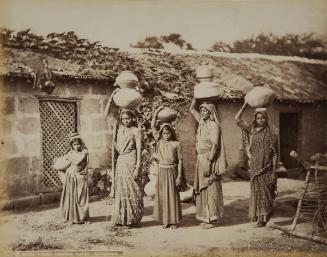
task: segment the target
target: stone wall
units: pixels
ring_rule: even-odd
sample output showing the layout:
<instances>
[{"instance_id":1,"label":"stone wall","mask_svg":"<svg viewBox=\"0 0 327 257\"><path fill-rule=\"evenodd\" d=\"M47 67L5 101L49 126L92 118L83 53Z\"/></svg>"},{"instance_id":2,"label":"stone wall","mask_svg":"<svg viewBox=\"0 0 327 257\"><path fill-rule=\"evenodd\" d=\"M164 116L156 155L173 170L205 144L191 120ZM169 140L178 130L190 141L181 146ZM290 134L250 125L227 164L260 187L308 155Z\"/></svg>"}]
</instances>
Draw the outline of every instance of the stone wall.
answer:
<instances>
[{"instance_id":1,"label":"stone wall","mask_svg":"<svg viewBox=\"0 0 327 257\"><path fill-rule=\"evenodd\" d=\"M42 170L41 133L38 95L46 95L39 90L31 88L34 87L30 81L18 79L6 79L2 81L1 96L1 161L2 175L1 195L10 198L36 194L46 190L42 185ZM81 97L80 104L80 113L79 117L80 125L80 133L85 141L90 153L90 177L94 168L102 168L108 166L110 162L110 158L111 136L109 128L110 121L102 115L106 103L109 95L112 90L112 86L93 82L77 82L73 80L69 81L55 81L56 87L51 96L66 97Z\"/></svg>"}]
</instances>

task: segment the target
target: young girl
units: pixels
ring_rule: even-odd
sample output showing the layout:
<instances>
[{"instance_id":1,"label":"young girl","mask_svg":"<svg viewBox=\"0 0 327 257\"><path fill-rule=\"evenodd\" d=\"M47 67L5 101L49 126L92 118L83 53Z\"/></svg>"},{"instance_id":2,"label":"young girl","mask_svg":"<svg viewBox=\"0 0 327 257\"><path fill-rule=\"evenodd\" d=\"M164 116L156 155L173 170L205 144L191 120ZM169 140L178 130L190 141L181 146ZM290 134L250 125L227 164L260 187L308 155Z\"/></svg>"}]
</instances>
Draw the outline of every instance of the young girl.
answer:
<instances>
[{"instance_id":1,"label":"young girl","mask_svg":"<svg viewBox=\"0 0 327 257\"><path fill-rule=\"evenodd\" d=\"M151 124L153 133L157 139L156 152L153 157L158 160L158 171L153 215L155 219L162 222L164 230L170 226L172 229L176 229L182 217L180 198L177 186L178 187L182 182L182 156L181 145L176 139L175 131L171 124L167 123L163 123L158 131L155 126L157 114L160 110L159 108L155 113L152 120L152 124Z\"/></svg>"},{"instance_id":2,"label":"young girl","mask_svg":"<svg viewBox=\"0 0 327 257\"><path fill-rule=\"evenodd\" d=\"M61 160L65 160L69 166L66 170L64 175L63 182L63 189L61 197L60 206L60 216L65 220L63 221L68 222L71 224L75 223L77 224L84 223L89 220L88 192L87 170L88 162L88 152L79 134L74 132L69 138L69 142L71 149L68 153L60 158ZM56 163L53 165L56 166Z\"/></svg>"}]
</instances>

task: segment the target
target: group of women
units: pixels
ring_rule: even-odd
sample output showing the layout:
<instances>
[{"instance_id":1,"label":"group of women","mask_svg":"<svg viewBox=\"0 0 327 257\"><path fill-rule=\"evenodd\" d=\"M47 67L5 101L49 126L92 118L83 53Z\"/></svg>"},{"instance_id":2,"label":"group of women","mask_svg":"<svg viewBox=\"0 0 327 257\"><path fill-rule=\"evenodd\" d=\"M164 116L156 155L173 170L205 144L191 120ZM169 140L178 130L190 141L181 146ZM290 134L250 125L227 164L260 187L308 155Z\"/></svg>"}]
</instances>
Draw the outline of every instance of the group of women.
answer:
<instances>
[{"instance_id":1,"label":"group of women","mask_svg":"<svg viewBox=\"0 0 327 257\"><path fill-rule=\"evenodd\" d=\"M198 127L195 140L197 157L194 181L194 188L196 208L196 217L200 222L201 227L205 229L215 227L223 216L224 212L222 177L227 168L224 143L215 105L211 103L199 103L193 99L190 108L190 112L198 123ZM141 170L142 158L142 134L136 123L136 116L132 110L120 109L120 115L114 126L113 135L112 167L113 171L113 183L112 187L113 207L111 221L113 225L130 226L135 226L139 224L142 218L144 209L143 200L143 194L137 182ZM247 152L249 159L250 187L249 216L252 220L256 220L258 226L264 226L273 213L273 201L276 195L276 177L275 173L278 153L277 136L268 124L268 118L266 109L256 109L253 122L249 124L242 120L242 115L247 105L245 103L235 117L236 123L247 136ZM182 212L179 191L185 182L183 166L182 145L177 139L176 133L171 123L163 123L158 125L157 114L160 108L153 114L151 126L156 142L153 158L158 163L155 197L153 211L153 217L163 224L163 228L176 229L182 218ZM87 153L81 139L76 136L70 141L72 149L67 158L72 164L66 173L60 207L61 215L65 220L75 223L88 221L87 186L84 173L87 162ZM76 141L80 146L75 146ZM73 155L79 156L74 159Z\"/></svg>"}]
</instances>

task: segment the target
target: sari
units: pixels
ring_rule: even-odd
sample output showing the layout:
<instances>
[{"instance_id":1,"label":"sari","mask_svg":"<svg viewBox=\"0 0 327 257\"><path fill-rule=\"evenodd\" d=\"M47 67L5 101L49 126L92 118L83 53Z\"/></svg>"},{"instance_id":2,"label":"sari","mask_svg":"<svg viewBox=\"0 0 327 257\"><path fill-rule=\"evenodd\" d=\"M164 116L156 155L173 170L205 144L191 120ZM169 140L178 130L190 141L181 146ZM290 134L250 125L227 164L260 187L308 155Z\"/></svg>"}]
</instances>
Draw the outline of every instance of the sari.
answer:
<instances>
[{"instance_id":1,"label":"sari","mask_svg":"<svg viewBox=\"0 0 327 257\"><path fill-rule=\"evenodd\" d=\"M88 174L87 170L88 160L88 154L86 149L82 150L84 151L78 152L71 149L64 157L70 164L63 176L63 188L61 196L60 205L60 215L63 219L65 221L78 224L86 221L90 218L89 214L89 210L88 179Z\"/></svg>"},{"instance_id":2,"label":"sari","mask_svg":"<svg viewBox=\"0 0 327 257\"><path fill-rule=\"evenodd\" d=\"M111 221L113 225L121 225L126 226L138 224L142 218L144 209L143 198L143 194L133 175L136 165L136 138L141 136L140 130L136 127L127 127L119 123L117 123L115 127L113 141L113 169L114 173L113 182L113 208Z\"/></svg>"},{"instance_id":3,"label":"sari","mask_svg":"<svg viewBox=\"0 0 327 257\"><path fill-rule=\"evenodd\" d=\"M250 220L253 221L261 218L266 215L268 221L273 213L273 202L276 196L275 194L277 183L272 177L273 169L273 158L278 156L278 141L276 132L266 123L263 127L259 128L255 126L255 121L250 125L240 119L237 123L247 135L248 141L247 150L249 158L250 188L249 215ZM255 115L261 113L266 119L268 122L268 116L265 110L259 109L261 110L256 110Z\"/></svg>"},{"instance_id":4,"label":"sari","mask_svg":"<svg viewBox=\"0 0 327 257\"><path fill-rule=\"evenodd\" d=\"M223 217L224 209L222 183L221 175L225 173L227 165L223 141L216 112L216 109L214 105L205 103L200 106L200 108L205 107L210 113L210 119L205 120L199 116L197 119L199 123L197 131L196 140L197 159L194 185L196 200L196 217L197 219L207 223L216 222ZM209 171L210 167L209 157L213 143L219 146L212 165L212 173L209 177L204 174Z\"/></svg>"}]
</instances>

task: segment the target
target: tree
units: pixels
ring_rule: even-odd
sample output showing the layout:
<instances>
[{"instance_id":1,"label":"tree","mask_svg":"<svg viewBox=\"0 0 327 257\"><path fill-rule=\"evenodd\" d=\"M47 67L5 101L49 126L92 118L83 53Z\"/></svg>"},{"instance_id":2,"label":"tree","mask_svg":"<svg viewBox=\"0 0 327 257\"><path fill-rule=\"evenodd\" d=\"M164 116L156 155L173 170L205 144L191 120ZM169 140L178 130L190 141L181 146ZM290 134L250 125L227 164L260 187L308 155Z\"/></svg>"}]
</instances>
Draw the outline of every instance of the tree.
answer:
<instances>
[{"instance_id":1,"label":"tree","mask_svg":"<svg viewBox=\"0 0 327 257\"><path fill-rule=\"evenodd\" d=\"M143 41L138 41L135 45L131 45L132 47L139 48L147 48L162 49L164 48L162 43L160 39L156 36L148 36L150 37L146 37Z\"/></svg>"},{"instance_id":2,"label":"tree","mask_svg":"<svg viewBox=\"0 0 327 257\"><path fill-rule=\"evenodd\" d=\"M165 44L167 44L171 43L177 46L181 49L184 49L189 50L193 49L192 45L184 40L180 34L174 33L172 33L168 35L156 36L151 36L147 37L142 41L138 41L135 45L131 44L131 47L142 48L146 48L163 49Z\"/></svg>"},{"instance_id":3,"label":"tree","mask_svg":"<svg viewBox=\"0 0 327 257\"><path fill-rule=\"evenodd\" d=\"M223 42L217 42L210 48L212 49L208 49L211 51L224 52L231 52L231 46Z\"/></svg>"},{"instance_id":4,"label":"tree","mask_svg":"<svg viewBox=\"0 0 327 257\"><path fill-rule=\"evenodd\" d=\"M327 59L327 44L325 39L321 38L311 32L310 34L303 34L299 35L295 34L287 34L283 36L278 36L271 34L260 34L255 37L251 37L246 39L240 40L235 41L234 43L229 45L222 42L218 42L213 45L209 50L214 51L229 52L238 53L255 53L277 55L294 56L298 56L310 58Z\"/></svg>"}]
</instances>

